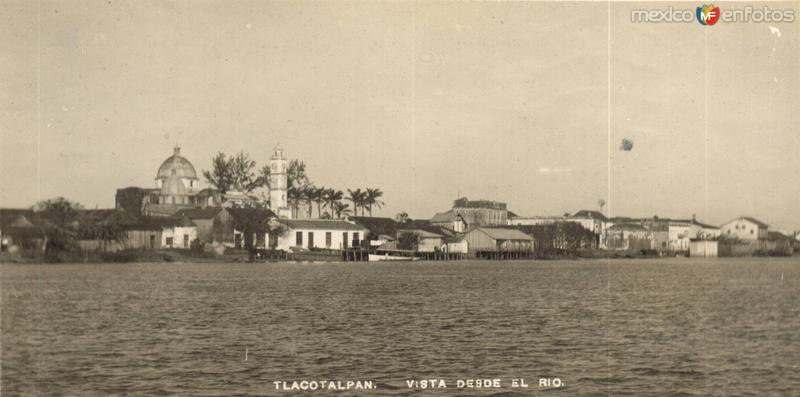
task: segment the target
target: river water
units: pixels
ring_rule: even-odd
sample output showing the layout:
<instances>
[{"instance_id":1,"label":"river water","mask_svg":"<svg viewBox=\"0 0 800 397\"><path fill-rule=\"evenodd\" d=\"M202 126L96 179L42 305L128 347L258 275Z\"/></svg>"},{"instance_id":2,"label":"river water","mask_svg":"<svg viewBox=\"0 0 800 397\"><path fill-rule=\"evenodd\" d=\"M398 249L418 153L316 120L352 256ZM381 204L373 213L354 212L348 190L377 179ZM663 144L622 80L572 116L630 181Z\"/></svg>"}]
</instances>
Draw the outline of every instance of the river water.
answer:
<instances>
[{"instance_id":1,"label":"river water","mask_svg":"<svg viewBox=\"0 0 800 397\"><path fill-rule=\"evenodd\" d=\"M399 263L260 264L124 264L0 265L2 395L244 395L285 396L300 395L507 396L523 395L608 396L741 396L798 395L800 388L800 260L749 258L705 260L482 261ZM277 390L274 381L373 381L374 390L304 392ZM500 388L457 388L458 379L500 379ZM443 379L447 389L408 388L406 380ZM511 387L512 379L521 379L527 387ZM550 387L539 387L539 378L551 381ZM552 387L557 377L562 387Z\"/></svg>"}]
</instances>

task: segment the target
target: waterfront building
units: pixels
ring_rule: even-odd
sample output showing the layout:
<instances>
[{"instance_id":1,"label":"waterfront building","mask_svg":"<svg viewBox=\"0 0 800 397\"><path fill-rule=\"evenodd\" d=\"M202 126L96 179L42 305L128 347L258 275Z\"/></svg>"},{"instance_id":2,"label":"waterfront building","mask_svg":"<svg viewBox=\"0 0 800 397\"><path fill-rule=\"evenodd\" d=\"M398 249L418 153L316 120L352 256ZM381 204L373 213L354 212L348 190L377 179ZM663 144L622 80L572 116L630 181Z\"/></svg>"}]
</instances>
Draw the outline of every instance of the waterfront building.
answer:
<instances>
[{"instance_id":1,"label":"waterfront building","mask_svg":"<svg viewBox=\"0 0 800 397\"><path fill-rule=\"evenodd\" d=\"M176 216L134 216L123 210L113 209L109 210L87 210L84 218L96 224L113 221L123 232L123 238L113 241L106 241L87 239L77 241L82 250L101 250L107 252L115 252L127 249L155 250L168 248L183 249L190 249L192 241L196 238L196 227L188 218Z\"/></svg>"},{"instance_id":2,"label":"waterfront building","mask_svg":"<svg viewBox=\"0 0 800 397\"><path fill-rule=\"evenodd\" d=\"M785 256L791 256L794 252L794 242L792 237L778 231L768 231L767 248L768 253L772 255Z\"/></svg>"},{"instance_id":3,"label":"waterfront building","mask_svg":"<svg viewBox=\"0 0 800 397\"><path fill-rule=\"evenodd\" d=\"M36 249L40 248L43 241L43 236L40 228L34 224L36 217L32 210L24 209L0 209L0 252L13 254L25 249Z\"/></svg>"},{"instance_id":4,"label":"waterfront building","mask_svg":"<svg viewBox=\"0 0 800 397\"><path fill-rule=\"evenodd\" d=\"M451 237L446 237L440 251L447 253L466 254L470 253L469 252L469 244L467 240L464 235L459 235Z\"/></svg>"},{"instance_id":5,"label":"waterfront building","mask_svg":"<svg viewBox=\"0 0 800 397\"><path fill-rule=\"evenodd\" d=\"M465 219L463 215L458 213L451 209L451 210L441 213L437 213L430 221L431 225L446 228L458 233L462 233L466 231L470 224ZM473 222L475 222L475 216L473 216Z\"/></svg>"},{"instance_id":6,"label":"waterfront building","mask_svg":"<svg viewBox=\"0 0 800 397\"><path fill-rule=\"evenodd\" d=\"M567 220L578 223L586 229L598 235L602 235L606 228L608 222L608 218L598 211L588 210L581 210L567 217Z\"/></svg>"},{"instance_id":7,"label":"waterfront building","mask_svg":"<svg viewBox=\"0 0 800 397\"><path fill-rule=\"evenodd\" d=\"M689 257L702 257L707 258L718 257L718 240L712 240L694 239L690 241L689 250Z\"/></svg>"},{"instance_id":8,"label":"waterfront building","mask_svg":"<svg viewBox=\"0 0 800 397\"><path fill-rule=\"evenodd\" d=\"M665 222L668 224L669 242L669 250L673 252L678 252L689 251L690 235L691 223L686 221L674 220L669 220Z\"/></svg>"},{"instance_id":9,"label":"waterfront building","mask_svg":"<svg viewBox=\"0 0 800 397\"><path fill-rule=\"evenodd\" d=\"M469 253L476 256L488 256L505 254L509 253L522 254L528 254L534 251L534 238L518 230L513 229L499 228L480 227L469 230L464 236L464 240L467 242Z\"/></svg>"},{"instance_id":10,"label":"waterfront building","mask_svg":"<svg viewBox=\"0 0 800 397\"><path fill-rule=\"evenodd\" d=\"M769 226L765 223L751 217L741 216L721 225L720 229L722 235L728 238L736 238L740 240L766 240L768 237L768 232Z\"/></svg>"},{"instance_id":11,"label":"waterfront building","mask_svg":"<svg viewBox=\"0 0 800 397\"><path fill-rule=\"evenodd\" d=\"M397 239L399 242L404 234L413 234L417 236L417 245L415 249L418 252L430 253L439 251L444 243L445 236L446 235L423 229L405 229L397 231ZM405 248L404 246L399 248Z\"/></svg>"},{"instance_id":12,"label":"waterfront building","mask_svg":"<svg viewBox=\"0 0 800 397\"><path fill-rule=\"evenodd\" d=\"M340 250L357 247L361 247L367 235L368 231L365 227L352 221L327 219L276 219L272 224L270 232L270 242L275 241L277 249L287 250L310 249L327 249Z\"/></svg>"},{"instance_id":13,"label":"waterfront building","mask_svg":"<svg viewBox=\"0 0 800 397\"><path fill-rule=\"evenodd\" d=\"M622 222L624 223L616 223L612 226L608 227L606 231L606 242L608 250L637 252L639 251L652 249L652 234L648 229L636 223Z\"/></svg>"},{"instance_id":14,"label":"waterfront building","mask_svg":"<svg viewBox=\"0 0 800 397\"><path fill-rule=\"evenodd\" d=\"M222 246L227 248L246 249L274 247L278 242L269 240L270 222L277 217L272 211L260 208L241 208L232 207L220 209L214 217L212 227L213 243L217 246Z\"/></svg>"},{"instance_id":15,"label":"waterfront building","mask_svg":"<svg viewBox=\"0 0 800 397\"><path fill-rule=\"evenodd\" d=\"M181 217L185 217L193 222L196 227L196 238L203 243L209 243L213 242L213 230L214 220L217 215L223 209L219 207L208 207L204 208L195 208L181 209L174 213L175 216Z\"/></svg>"},{"instance_id":16,"label":"waterfront building","mask_svg":"<svg viewBox=\"0 0 800 397\"><path fill-rule=\"evenodd\" d=\"M568 221L567 217L563 216L530 216L526 217L520 216L517 216L507 219L507 226L524 226L547 225L551 225Z\"/></svg>"}]
</instances>

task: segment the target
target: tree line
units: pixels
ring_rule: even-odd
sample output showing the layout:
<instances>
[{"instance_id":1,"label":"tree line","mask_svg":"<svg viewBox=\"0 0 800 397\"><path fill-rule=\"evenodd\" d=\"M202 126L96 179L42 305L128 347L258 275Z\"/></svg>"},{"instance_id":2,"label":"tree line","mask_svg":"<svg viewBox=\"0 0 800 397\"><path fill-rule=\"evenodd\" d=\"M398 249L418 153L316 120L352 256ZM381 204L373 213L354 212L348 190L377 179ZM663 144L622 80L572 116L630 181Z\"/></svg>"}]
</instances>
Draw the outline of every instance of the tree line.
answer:
<instances>
[{"instance_id":1,"label":"tree line","mask_svg":"<svg viewBox=\"0 0 800 397\"><path fill-rule=\"evenodd\" d=\"M306 171L306 165L302 160L294 159L288 162L287 173L287 200L294 218L298 216L303 205L309 218L313 217L315 206L317 218L340 218L350 215L372 216L373 210L382 208L385 203L381 199L384 193L378 188L361 188L341 190L323 186L316 186L310 179ZM202 172L207 183L222 194L234 190L249 194L260 188L270 188L271 169L268 164L257 169L257 163L246 153L242 151L234 155L228 156L220 151L212 160L211 169Z\"/></svg>"}]
</instances>

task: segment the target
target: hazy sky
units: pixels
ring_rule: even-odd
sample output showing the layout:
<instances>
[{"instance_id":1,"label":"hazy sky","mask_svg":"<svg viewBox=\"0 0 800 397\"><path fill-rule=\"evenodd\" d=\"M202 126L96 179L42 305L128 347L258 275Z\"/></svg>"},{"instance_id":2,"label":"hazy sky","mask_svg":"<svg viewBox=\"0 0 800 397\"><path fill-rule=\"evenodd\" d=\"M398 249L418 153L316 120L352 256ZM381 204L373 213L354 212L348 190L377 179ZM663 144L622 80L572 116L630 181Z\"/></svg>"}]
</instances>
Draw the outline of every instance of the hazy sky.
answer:
<instances>
[{"instance_id":1,"label":"hazy sky","mask_svg":"<svg viewBox=\"0 0 800 397\"><path fill-rule=\"evenodd\" d=\"M263 165L278 140L289 157L303 159L315 184L339 188L380 187L387 206L377 214L391 216L403 209L419 219L447 209L458 195L506 201L515 212L525 215L551 215L597 208L597 199L610 197L611 215L701 218L717 225L739 215L750 215L783 229L800 228L800 22L771 24L780 30L780 39L766 23L668 24L631 23L631 8L666 8L664 3L615 3L609 16L607 3L398 2L86 1L39 2L6 0L0 3L1 84L0 207L24 207L46 197L65 196L90 207L112 207L117 187L154 185L155 172L177 142L198 170L208 169L214 153L245 151ZM800 20L798 3L769 3L771 8L793 7ZM633 151L618 150L623 137L634 141ZM760 3L714 3L731 8ZM672 3L693 10L699 3Z\"/></svg>"}]
</instances>

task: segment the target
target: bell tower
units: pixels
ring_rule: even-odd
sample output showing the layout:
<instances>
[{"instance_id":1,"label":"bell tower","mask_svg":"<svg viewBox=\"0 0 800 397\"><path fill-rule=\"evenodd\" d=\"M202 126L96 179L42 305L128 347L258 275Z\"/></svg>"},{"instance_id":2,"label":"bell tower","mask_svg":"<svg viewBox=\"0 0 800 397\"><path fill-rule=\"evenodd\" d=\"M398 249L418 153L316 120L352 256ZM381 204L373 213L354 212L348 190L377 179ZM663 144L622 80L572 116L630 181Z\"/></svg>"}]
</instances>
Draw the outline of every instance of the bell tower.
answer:
<instances>
[{"instance_id":1,"label":"bell tower","mask_svg":"<svg viewBox=\"0 0 800 397\"><path fill-rule=\"evenodd\" d=\"M287 168L287 160L285 159L283 151L279 144L275 146L273 154L270 160L270 175L269 179L270 193L270 209L280 218L291 219L291 211L288 205L287 194L288 185Z\"/></svg>"}]
</instances>

